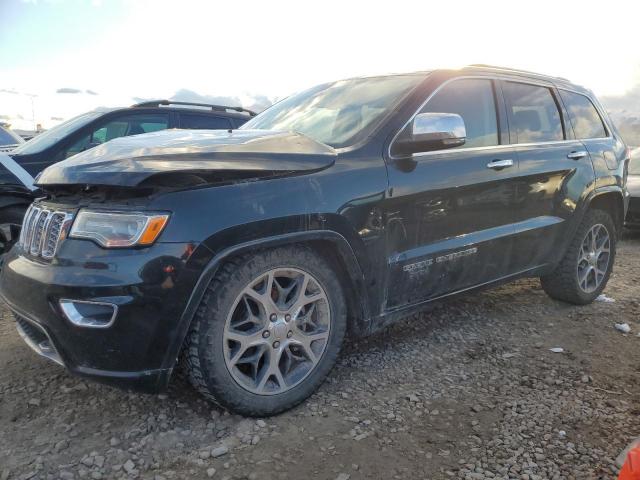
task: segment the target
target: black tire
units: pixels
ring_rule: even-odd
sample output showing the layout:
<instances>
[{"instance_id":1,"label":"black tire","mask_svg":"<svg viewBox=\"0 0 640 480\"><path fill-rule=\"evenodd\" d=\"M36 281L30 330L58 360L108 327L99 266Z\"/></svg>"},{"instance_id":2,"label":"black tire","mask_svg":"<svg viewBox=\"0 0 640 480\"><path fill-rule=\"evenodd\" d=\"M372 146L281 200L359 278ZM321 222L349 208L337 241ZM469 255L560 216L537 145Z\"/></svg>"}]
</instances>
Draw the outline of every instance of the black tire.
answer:
<instances>
[{"instance_id":1,"label":"black tire","mask_svg":"<svg viewBox=\"0 0 640 480\"><path fill-rule=\"evenodd\" d=\"M551 274L541 277L541 284L543 289L551 298L578 305L584 305L593 302L602 292L605 288L612 271L616 253L617 232L611 216L606 211L594 209L587 212L577 230L573 239L560 263ZM586 235L596 225L602 225L607 229L610 239L610 245L609 258L605 274L600 284L593 291L587 292L580 287L577 272L581 247Z\"/></svg>"},{"instance_id":2,"label":"black tire","mask_svg":"<svg viewBox=\"0 0 640 480\"><path fill-rule=\"evenodd\" d=\"M334 365L341 349L346 329L346 305L340 282L335 273L326 261L310 249L302 246L262 250L254 254L236 257L225 264L210 283L198 309L186 339L184 354L188 378L195 388L209 400L233 412L248 416L271 416L292 408L306 399L320 386ZM235 380L225 362L223 343L226 320L240 292L260 275L277 268L293 268L305 271L316 278L326 293L331 321L329 335L323 352L314 369L298 384L289 390L278 394L268 395L256 394L244 388Z\"/></svg>"},{"instance_id":3,"label":"black tire","mask_svg":"<svg viewBox=\"0 0 640 480\"><path fill-rule=\"evenodd\" d=\"M11 206L0 210L0 267L1 269L3 256L8 252L18 239L19 233L27 207L28 206Z\"/></svg>"}]
</instances>

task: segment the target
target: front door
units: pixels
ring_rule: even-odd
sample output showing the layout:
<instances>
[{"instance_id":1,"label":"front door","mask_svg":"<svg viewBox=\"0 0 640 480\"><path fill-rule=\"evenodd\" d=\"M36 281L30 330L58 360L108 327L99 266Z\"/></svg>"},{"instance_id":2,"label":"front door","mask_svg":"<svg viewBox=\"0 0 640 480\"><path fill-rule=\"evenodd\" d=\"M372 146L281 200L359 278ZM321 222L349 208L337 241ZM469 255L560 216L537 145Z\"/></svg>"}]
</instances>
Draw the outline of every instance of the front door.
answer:
<instances>
[{"instance_id":1,"label":"front door","mask_svg":"<svg viewBox=\"0 0 640 480\"><path fill-rule=\"evenodd\" d=\"M515 149L509 145L502 98L494 80L483 78L460 78L447 83L436 92L419 112L452 113L460 115L465 123L467 137L465 145L445 150L420 153L404 158L393 158L389 163L390 198L386 202L386 224L389 267L385 310L393 310L500 278L510 273L509 264L513 233L515 190L518 166Z\"/></svg>"}]
</instances>

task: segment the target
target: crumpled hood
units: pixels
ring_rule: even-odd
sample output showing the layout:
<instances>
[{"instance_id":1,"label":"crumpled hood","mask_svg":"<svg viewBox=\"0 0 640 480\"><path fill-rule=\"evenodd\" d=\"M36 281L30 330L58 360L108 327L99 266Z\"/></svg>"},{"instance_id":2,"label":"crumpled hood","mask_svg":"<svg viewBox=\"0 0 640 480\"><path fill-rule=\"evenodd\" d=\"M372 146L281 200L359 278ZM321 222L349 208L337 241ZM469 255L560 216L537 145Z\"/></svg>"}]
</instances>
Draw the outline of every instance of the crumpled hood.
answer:
<instances>
[{"instance_id":1,"label":"crumpled hood","mask_svg":"<svg viewBox=\"0 0 640 480\"><path fill-rule=\"evenodd\" d=\"M199 179L196 183L208 183L217 179L234 178L257 178L290 174L308 173L329 167L334 163L336 154L333 148L300 134L289 132L254 130L166 130L147 134L118 138L53 165L42 172L36 181L36 185L44 187L56 185L95 185L133 187L154 182L154 177L162 177L164 183L171 183L171 176L184 179L187 175Z\"/></svg>"}]
</instances>

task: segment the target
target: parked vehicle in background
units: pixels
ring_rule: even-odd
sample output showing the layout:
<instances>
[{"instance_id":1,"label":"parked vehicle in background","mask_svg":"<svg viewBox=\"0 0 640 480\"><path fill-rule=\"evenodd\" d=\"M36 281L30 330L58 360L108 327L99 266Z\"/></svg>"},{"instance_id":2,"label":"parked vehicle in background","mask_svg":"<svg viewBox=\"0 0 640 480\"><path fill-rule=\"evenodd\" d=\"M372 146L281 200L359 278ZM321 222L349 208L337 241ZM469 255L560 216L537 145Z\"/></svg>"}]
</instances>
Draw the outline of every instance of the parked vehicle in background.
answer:
<instances>
[{"instance_id":1,"label":"parked vehicle in background","mask_svg":"<svg viewBox=\"0 0 640 480\"><path fill-rule=\"evenodd\" d=\"M260 416L275 414L302 402L320 385L336 361L346 333L366 335L439 299L523 277L540 277L543 289L553 298L575 304L591 303L604 289L614 265L617 237L625 218L628 150L592 93L563 79L496 67L472 66L462 69L354 79L323 84L279 102L237 130L206 133L168 131L114 140L47 169L37 181L44 195L28 210L20 243L9 254L0 276L0 293L15 314L19 330L35 351L67 367L73 373L122 386L155 392L166 387L181 355L192 384L208 398L238 413Z\"/></svg>"},{"instance_id":2,"label":"parked vehicle in background","mask_svg":"<svg viewBox=\"0 0 640 480\"><path fill-rule=\"evenodd\" d=\"M14 161L35 178L42 170L55 163L119 137L141 134L167 129L237 129L256 113L239 107L233 107L194 103L160 100L141 103L127 108L107 109L88 112L73 118L39 134L34 138L9 152ZM10 170L0 164L0 256L17 240L16 234L29 204L33 201L34 196Z\"/></svg>"},{"instance_id":3,"label":"parked vehicle in background","mask_svg":"<svg viewBox=\"0 0 640 480\"><path fill-rule=\"evenodd\" d=\"M0 125L0 152L10 152L20 145L26 142L18 135L12 131L8 125Z\"/></svg>"},{"instance_id":4,"label":"parked vehicle in background","mask_svg":"<svg viewBox=\"0 0 640 480\"><path fill-rule=\"evenodd\" d=\"M628 172L627 187L630 198L628 211L625 220L625 226L630 229L635 230L640 230L640 147L632 147L631 152Z\"/></svg>"}]
</instances>

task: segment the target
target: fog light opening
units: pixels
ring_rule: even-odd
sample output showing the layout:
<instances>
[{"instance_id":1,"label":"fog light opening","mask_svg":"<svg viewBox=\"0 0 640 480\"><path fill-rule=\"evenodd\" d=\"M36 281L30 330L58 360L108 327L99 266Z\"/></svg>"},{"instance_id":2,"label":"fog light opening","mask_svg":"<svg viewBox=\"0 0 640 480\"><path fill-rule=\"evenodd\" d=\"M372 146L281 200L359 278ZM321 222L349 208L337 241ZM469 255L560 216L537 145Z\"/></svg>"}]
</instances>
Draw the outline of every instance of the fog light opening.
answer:
<instances>
[{"instance_id":1,"label":"fog light opening","mask_svg":"<svg viewBox=\"0 0 640 480\"><path fill-rule=\"evenodd\" d=\"M80 327L91 328L108 328L114 324L118 311L118 305L109 303L62 299L59 302L61 309L66 318L73 324Z\"/></svg>"}]
</instances>

